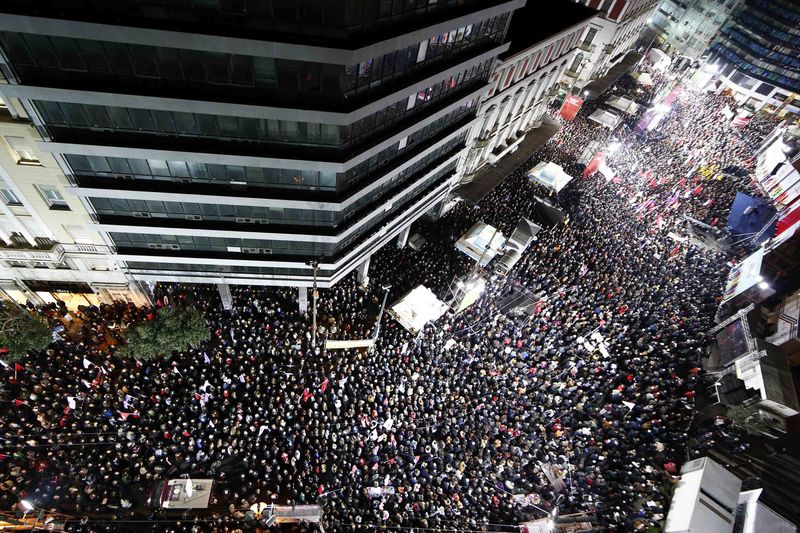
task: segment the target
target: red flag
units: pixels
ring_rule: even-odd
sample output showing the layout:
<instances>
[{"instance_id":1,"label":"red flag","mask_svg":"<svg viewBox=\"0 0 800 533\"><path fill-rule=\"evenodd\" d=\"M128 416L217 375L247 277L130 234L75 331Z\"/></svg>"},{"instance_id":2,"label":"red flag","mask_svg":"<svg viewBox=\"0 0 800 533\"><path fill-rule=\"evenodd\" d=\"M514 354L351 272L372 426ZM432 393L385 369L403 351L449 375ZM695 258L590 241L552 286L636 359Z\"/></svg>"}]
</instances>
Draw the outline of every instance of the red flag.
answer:
<instances>
[{"instance_id":1,"label":"red flag","mask_svg":"<svg viewBox=\"0 0 800 533\"><path fill-rule=\"evenodd\" d=\"M27 405L27 403L25 401L17 399L15 399L14 402L15 406L18 407L22 405Z\"/></svg>"},{"instance_id":2,"label":"red flag","mask_svg":"<svg viewBox=\"0 0 800 533\"><path fill-rule=\"evenodd\" d=\"M23 371L25 370L24 366L18 363L15 363L14 369L16 370L14 371Z\"/></svg>"},{"instance_id":3,"label":"red flag","mask_svg":"<svg viewBox=\"0 0 800 533\"><path fill-rule=\"evenodd\" d=\"M182 432L183 436L188 437L192 436L191 435L188 430L185 430Z\"/></svg>"},{"instance_id":4,"label":"red flag","mask_svg":"<svg viewBox=\"0 0 800 533\"><path fill-rule=\"evenodd\" d=\"M326 378L321 385L320 389L323 394L326 390L329 384L329 380L330 379Z\"/></svg>"},{"instance_id":5,"label":"red flag","mask_svg":"<svg viewBox=\"0 0 800 533\"><path fill-rule=\"evenodd\" d=\"M127 420L127 419L130 414L131 413L123 412L119 412L120 415L123 420Z\"/></svg>"}]
</instances>

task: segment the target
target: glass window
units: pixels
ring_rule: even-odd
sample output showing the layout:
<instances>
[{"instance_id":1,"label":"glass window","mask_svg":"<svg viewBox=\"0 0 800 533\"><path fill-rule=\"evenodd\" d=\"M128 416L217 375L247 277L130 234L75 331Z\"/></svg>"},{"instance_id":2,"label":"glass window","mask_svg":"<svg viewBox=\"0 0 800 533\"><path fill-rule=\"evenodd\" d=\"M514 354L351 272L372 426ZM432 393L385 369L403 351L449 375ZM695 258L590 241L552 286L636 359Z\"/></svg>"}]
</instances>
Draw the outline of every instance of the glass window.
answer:
<instances>
[{"instance_id":1,"label":"glass window","mask_svg":"<svg viewBox=\"0 0 800 533\"><path fill-rule=\"evenodd\" d=\"M96 128L110 128L111 124L108 116L106 112L106 108L102 106L92 105L84 105L83 108L90 125Z\"/></svg>"},{"instance_id":2,"label":"glass window","mask_svg":"<svg viewBox=\"0 0 800 533\"><path fill-rule=\"evenodd\" d=\"M130 52L133 62L136 74L143 77L159 77L159 71L156 59L155 49L149 46L129 45Z\"/></svg>"},{"instance_id":3,"label":"glass window","mask_svg":"<svg viewBox=\"0 0 800 533\"><path fill-rule=\"evenodd\" d=\"M0 195L6 205L23 205L19 199L16 195L12 190L3 188L4 189L0 189Z\"/></svg>"},{"instance_id":4,"label":"glass window","mask_svg":"<svg viewBox=\"0 0 800 533\"><path fill-rule=\"evenodd\" d=\"M83 61L80 50L77 45L74 39L58 37L49 37L52 43L62 67L69 70L87 70Z\"/></svg>"},{"instance_id":5,"label":"glass window","mask_svg":"<svg viewBox=\"0 0 800 533\"><path fill-rule=\"evenodd\" d=\"M182 134L197 135L197 128L194 114L185 112L173 112L172 114L176 128L178 133Z\"/></svg>"},{"instance_id":6,"label":"glass window","mask_svg":"<svg viewBox=\"0 0 800 533\"><path fill-rule=\"evenodd\" d=\"M134 74L134 70L127 46L123 44L110 42L103 42L102 45L106 52L107 58L115 73L120 74Z\"/></svg>"},{"instance_id":7,"label":"glass window","mask_svg":"<svg viewBox=\"0 0 800 533\"><path fill-rule=\"evenodd\" d=\"M161 160L147 159L152 175L157 176L170 176L170 174L166 161Z\"/></svg>"},{"instance_id":8,"label":"glass window","mask_svg":"<svg viewBox=\"0 0 800 533\"><path fill-rule=\"evenodd\" d=\"M81 104L65 103L59 103L60 106L66 119L68 124L79 126L88 126L88 121L85 115Z\"/></svg>"},{"instance_id":9,"label":"glass window","mask_svg":"<svg viewBox=\"0 0 800 533\"><path fill-rule=\"evenodd\" d=\"M277 81L274 58L253 57L253 66L255 81L256 85L267 87L276 87Z\"/></svg>"},{"instance_id":10,"label":"glass window","mask_svg":"<svg viewBox=\"0 0 800 533\"><path fill-rule=\"evenodd\" d=\"M130 130L134 129L131 119L128 113L127 109L118 107L109 107L108 109L110 118L114 128L119 129Z\"/></svg>"},{"instance_id":11,"label":"glass window","mask_svg":"<svg viewBox=\"0 0 800 533\"><path fill-rule=\"evenodd\" d=\"M58 68L59 64L49 39L45 36L26 34L25 39L32 56L38 66L43 67Z\"/></svg>"},{"instance_id":12,"label":"glass window","mask_svg":"<svg viewBox=\"0 0 800 533\"><path fill-rule=\"evenodd\" d=\"M42 185L37 185L37 187L45 201L51 209L56 209L69 210L67 203L57 187Z\"/></svg>"},{"instance_id":13,"label":"glass window","mask_svg":"<svg viewBox=\"0 0 800 533\"><path fill-rule=\"evenodd\" d=\"M150 110L142 109L128 108L128 110L134 129L141 131L149 131L151 132L155 130L153 119Z\"/></svg>"},{"instance_id":14,"label":"glass window","mask_svg":"<svg viewBox=\"0 0 800 533\"><path fill-rule=\"evenodd\" d=\"M89 72L110 72L111 69L106 59L105 53L101 42L92 40L77 39L77 43Z\"/></svg>"}]
</instances>

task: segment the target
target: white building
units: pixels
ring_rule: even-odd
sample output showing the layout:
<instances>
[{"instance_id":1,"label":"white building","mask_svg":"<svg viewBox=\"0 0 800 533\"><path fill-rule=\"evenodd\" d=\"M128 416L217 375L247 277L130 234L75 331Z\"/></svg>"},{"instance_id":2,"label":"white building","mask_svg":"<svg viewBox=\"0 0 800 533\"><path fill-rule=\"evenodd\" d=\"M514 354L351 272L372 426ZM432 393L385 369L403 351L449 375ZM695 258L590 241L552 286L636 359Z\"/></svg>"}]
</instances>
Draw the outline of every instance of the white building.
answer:
<instances>
[{"instance_id":1,"label":"white building","mask_svg":"<svg viewBox=\"0 0 800 533\"><path fill-rule=\"evenodd\" d=\"M602 76L614 65L621 61L625 55L634 45L657 5L658 0L573 0L576 2L601 11L603 15L594 21L581 45L584 55L578 54L580 61L586 60L586 67L579 72L580 85Z\"/></svg>"},{"instance_id":2,"label":"white building","mask_svg":"<svg viewBox=\"0 0 800 533\"><path fill-rule=\"evenodd\" d=\"M460 168L463 183L471 181L476 172L487 164L492 164L514 150L525 137L526 132L539 126L551 97L560 82L572 83L580 70L580 45L585 39L590 27L598 18L597 11L579 6L565 0L549 7L559 16L550 20L550 25L534 26L530 21L543 10L538 4L532 3L515 13L509 33L512 48L499 56L494 65L487 92L478 109L478 118L468 137L469 151Z\"/></svg>"},{"instance_id":3,"label":"white building","mask_svg":"<svg viewBox=\"0 0 800 533\"><path fill-rule=\"evenodd\" d=\"M713 38L738 4L740 0L689 0L685 2L677 0L663 0L652 16L652 25L660 33L666 48L678 55L696 59L706 52Z\"/></svg>"},{"instance_id":4,"label":"white building","mask_svg":"<svg viewBox=\"0 0 800 533\"><path fill-rule=\"evenodd\" d=\"M87 229L93 221L79 199L64 193L69 184L52 156L37 149L37 143L41 138L33 124L12 99L0 106L0 296L23 303L27 300L39 304L62 299L69 307L121 300L144 304L147 300L135 282L131 282L113 260L109 248L98 233Z\"/></svg>"},{"instance_id":5,"label":"white building","mask_svg":"<svg viewBox=\"0 0 800 533\"><path fill-rule=\"evenodd\" d=\"M708 457L702 457L685 464L681 470L681 478L674 491L664 529L664 533L731 533L735 530L744 533L792 533L797 530L791 523L767 507L758 499L761 494L761 489L741 492L741 479Z\"/></svg>"}]
</instances>

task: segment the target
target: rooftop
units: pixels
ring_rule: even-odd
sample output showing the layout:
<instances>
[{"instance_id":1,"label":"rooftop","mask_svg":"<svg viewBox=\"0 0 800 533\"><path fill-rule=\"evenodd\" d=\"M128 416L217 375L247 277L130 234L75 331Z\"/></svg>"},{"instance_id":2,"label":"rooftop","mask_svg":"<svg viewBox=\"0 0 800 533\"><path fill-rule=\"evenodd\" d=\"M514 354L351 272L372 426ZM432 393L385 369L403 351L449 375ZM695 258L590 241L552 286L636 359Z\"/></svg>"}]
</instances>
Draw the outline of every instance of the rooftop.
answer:
<instances>
[{"instance_id":1,"label":"rooftop","mask_svg":"<svg viewBox=\"0 0 800 533\"><path fill-rule=\"evenodd\" d=\"M511 43L509 50L499 56L502 60L510 57L571 27L600 14L601 12L570 0L550 0L543 2L529 0L526 6L515 11L506 37Z\"/></svg>"}]
</instances>

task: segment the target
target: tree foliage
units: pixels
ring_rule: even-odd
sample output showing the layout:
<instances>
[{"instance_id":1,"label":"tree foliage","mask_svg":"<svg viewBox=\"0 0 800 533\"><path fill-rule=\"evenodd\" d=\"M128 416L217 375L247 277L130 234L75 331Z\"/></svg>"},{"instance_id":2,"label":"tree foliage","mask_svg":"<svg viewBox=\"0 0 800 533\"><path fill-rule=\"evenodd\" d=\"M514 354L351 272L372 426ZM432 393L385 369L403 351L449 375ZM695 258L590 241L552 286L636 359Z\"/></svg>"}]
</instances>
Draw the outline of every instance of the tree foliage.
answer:
<instances>
[{"instance_id":1,"label":"tree foliage","mask_svg":"<svg viewBox=\"0 0 800 533\"><path fill-rule=\"evenodd\" d=\"M14 361L18 360L28 353L45 349L53 340L50 328L43 319L10 302L0 302L0 346L8 349L7 355L2 356L9 361Z\"/></svg>"},{"instance_id":2,"label":"tree foliage","mask_svg":"<svg viewBox=\"0 0 800 533\"><path fill-rule=\"evenodd\" d=\"M188 345L197 345L210 337L210 332L203 316L196 308L178 308L160 308L153 319L128 328L124 332L125 345L120 352L121 356L147 360L160 356L171 357L173 351L185 350Z\"/></svg>"}]
</instances>

